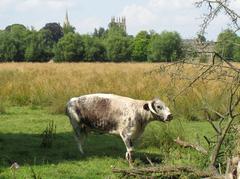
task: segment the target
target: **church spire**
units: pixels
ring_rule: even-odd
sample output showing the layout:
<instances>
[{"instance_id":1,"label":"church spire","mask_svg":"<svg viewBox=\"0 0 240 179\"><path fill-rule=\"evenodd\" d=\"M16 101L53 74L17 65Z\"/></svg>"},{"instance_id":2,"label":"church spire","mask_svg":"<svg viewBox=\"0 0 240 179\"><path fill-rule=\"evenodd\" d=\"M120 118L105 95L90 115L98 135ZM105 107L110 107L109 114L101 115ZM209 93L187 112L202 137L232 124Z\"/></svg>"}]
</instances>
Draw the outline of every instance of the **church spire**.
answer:
<instances>
[{"instance_id":1,"label":"church spire","mask_svg":"<svg viewBox=\"0 0 240 179\"><path fill-rule=\"evenodd\" d=\"M64 26L70 26L69 20L68 17L68 11L66 9L66 13L64 22Z\"/></svg>"}]
</instances>

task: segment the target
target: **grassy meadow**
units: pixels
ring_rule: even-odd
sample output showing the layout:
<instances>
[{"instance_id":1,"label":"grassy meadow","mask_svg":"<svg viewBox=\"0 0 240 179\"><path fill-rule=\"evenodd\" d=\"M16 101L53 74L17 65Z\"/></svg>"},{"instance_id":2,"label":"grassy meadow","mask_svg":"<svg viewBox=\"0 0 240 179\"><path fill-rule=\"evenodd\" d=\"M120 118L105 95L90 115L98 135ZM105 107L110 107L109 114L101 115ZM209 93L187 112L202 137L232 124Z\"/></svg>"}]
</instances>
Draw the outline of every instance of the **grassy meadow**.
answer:
<instances>
[{"instance_id":1,"label":"grassy meadow","mask_svg":"<svg viewBox=\"0 0 240 179\"><path fill-rule=\"evenodd\" d=\"M213 130L205 120L200 110L206 97L211 105L221 109L220 101L227 100L223 97L219 98L218 94L222 85L214 82L199 82L194 89L190 90L179 98L173 106L171 97L178 93L186 84L185 80L172 81L167 73L152 72L159 68L159 64L141 63L80 63L60 64L2 63L0 67L0 178L106 178L116 178L120 177L111 172L111 167L127 168L128 165L124 158L125 154L125 146L119 137L106 134L102 135L91 133L88 138L84 147L86 154L83 156L79 153L74 140L72 129L68 120L64 113L65 104L72 97L90 93L102 92L107 93L113 93L139 99L152 99L159 96L169 106L175 117L173 121L165 124L157 122L151 123L146 129L141 139L136 143L136 166L148 165L145 155L150 156L155 164L181 164L204 167L207 159L201 154L189 149L182 149L172 141L178 136L188 141L197 142L207 147L203 135L213 135ZM56 129L51 148L41 148L42 134L51 120L55 123ZM191 75L195 74L194 68L186 65L185 70ZM16 161L21 167L14 172L10 167Z\"/></svg>"}]
</instances>

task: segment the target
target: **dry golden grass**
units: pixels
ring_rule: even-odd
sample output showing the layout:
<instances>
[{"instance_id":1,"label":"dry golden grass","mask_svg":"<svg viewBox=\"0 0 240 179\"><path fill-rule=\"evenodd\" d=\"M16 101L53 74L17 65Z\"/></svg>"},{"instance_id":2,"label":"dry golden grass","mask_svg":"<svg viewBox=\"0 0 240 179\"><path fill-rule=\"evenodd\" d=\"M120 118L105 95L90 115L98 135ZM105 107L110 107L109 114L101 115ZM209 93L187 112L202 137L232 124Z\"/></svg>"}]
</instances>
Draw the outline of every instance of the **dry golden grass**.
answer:
<instances>
[{"instance_id":1,"label":"dry golden grass","mask_svg":"<svg viewBox=\"0 0 240 179\"><path fill-rule=\"evenodd\" d=\"M174 87L170 82L170 77L165 73L147 73L158 68L160 64L142 63L121 63L117 64L111 63L62 63L58 64L38 63L4 63L0 65L0 100L2 105L28 105L47 106L53 112L63 112L66 102L72 97L90 93L113 93L139 99L151 99L158 96L169 104L169 96L173 95L180 91L184 86L185 82L181 80L177 81ZM194 118L196 114L195 113L202 104L202 99L203 95L209 99L216 102L216 100L219 88L219 84L203 84L199 82L196 88L183 95L174 107L174 112L183 115L188 118ZM187 66L186 69L190 74L194 74L195 72L191 66Z\"/></svg>"}]
</instances>

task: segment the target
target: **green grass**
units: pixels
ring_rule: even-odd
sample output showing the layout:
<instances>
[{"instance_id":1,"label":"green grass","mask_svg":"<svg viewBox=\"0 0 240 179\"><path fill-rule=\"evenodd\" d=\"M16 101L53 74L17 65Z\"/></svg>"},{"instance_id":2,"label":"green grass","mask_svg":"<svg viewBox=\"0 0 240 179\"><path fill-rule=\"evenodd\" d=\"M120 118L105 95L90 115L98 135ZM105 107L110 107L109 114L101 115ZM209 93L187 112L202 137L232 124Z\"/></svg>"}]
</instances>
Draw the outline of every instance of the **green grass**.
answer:
<instances>
[{"instance_id":1,"label":"green grass","mask_svg":"<svg viewBox=\"0 0 240 179\"><path fill-rule=\"evenodd\" d=\"M32 168L37 176L44 178L107 178L105 177L116 178L120 177L111 172L111 166L127 169L128 165L124 158L125 154L125 148L123 143L119 137L106 134L102 135L96 134L90 134L84 146L85 156L80 155L76 145L69 121L65 115L54 115L49 113L48 110L38 107L11 107L6 109L6 113L0 115L0 178L13 178L13 173L10 168L12 162L16 162L21 166L16 172L16 178L33 178ZM202 134L207 134L211 135L213 132L210 126L205 122L191 122L176 120L167 124L156 122L150 124L145 131L143 136L136 146L136 165L145 165L144 155L150 156L155 163L160 164L183 164L204 167L205 158L204 156L190 149L183 149L173 143L172 139L179 135L188 141L196 142L197 136L202 136ZM41 134L52 119L56 125L56 135L53 142L52 148L46 149L40 147L42 139ZM206 145L203 138L199 138L201 144ZM153 138L153 133L155 142L151 142Z\"/></svg>"}]
</instances>

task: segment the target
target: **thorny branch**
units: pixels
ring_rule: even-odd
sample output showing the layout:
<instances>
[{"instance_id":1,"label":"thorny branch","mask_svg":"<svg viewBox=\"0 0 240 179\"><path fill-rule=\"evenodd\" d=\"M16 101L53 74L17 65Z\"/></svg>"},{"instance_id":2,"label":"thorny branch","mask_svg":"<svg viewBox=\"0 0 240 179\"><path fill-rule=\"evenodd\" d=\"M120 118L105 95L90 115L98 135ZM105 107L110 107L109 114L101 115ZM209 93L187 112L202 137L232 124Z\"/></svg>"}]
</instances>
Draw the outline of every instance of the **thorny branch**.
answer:
<instances>
[{"instance_id":1,"label":"thorny branch","mask_svg":"<svg viewBox=\"0 0 240 179\"><path fill-rule=\"evenodd\" d=\"M208 12L203 15L203 22L201 25L200 35L201 34L205 34L207 28L212 21L221 13L225 14L230 20L235 29L235 31L238 31L240 29L239 22L240 16L232 9L228 6L231 4L232 0L201 0L195 3L196 7L200 8L205 6L208 8Z\"/></svg>"}]
</instances>

